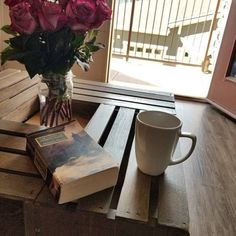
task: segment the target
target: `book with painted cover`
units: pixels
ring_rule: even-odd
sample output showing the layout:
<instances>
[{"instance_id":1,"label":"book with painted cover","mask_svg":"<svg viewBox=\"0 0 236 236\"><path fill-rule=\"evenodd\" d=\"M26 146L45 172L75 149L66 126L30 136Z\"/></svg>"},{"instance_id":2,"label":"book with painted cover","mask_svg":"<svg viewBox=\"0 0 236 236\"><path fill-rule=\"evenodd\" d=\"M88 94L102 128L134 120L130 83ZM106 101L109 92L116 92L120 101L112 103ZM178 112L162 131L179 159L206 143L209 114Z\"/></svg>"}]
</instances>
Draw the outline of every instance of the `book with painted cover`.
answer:
<instances>
[{"instance_id":1,"label":"book with painted cover","mask_svg":"<svg viewBox=\"0 0 236 236\"><path fill-rule=\"evenodd\" d=\"M33 133L27 136L27 150L32 158L36 167L48 185L51 192L58 202L60 204L75 200L113 186L116 184L118 176L119 168L117 164L113 159L111 155L107 152L88 135L79 124L77 121L73 121L66 124L56 127Z\"/></svg>"}]
</instances>

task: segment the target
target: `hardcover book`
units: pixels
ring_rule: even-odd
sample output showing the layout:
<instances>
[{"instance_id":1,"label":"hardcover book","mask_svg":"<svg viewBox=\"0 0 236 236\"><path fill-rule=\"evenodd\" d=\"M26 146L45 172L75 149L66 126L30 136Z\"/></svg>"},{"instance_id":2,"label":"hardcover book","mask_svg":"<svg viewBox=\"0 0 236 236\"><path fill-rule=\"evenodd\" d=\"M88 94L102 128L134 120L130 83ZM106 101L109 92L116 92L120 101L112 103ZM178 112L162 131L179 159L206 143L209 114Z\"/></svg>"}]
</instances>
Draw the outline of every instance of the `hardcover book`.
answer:
<instances>
[{"instance_id":1,"label":"hardcover book","mask_svg":"<svg viewBox=\"0 0 236 236\"><path fill-rule=\"evenodd\" d=\"M60 204L75 200L113 186L116 184L118 176L119 168L117 164L113 159L111 155L107 152L88 135L79 124L77 121L73 121L66 124L45 130L36 132L27 136L27 150L32 158L36 167L49 187L51 192L58 202Z\"/></svg>"}]
</instances>

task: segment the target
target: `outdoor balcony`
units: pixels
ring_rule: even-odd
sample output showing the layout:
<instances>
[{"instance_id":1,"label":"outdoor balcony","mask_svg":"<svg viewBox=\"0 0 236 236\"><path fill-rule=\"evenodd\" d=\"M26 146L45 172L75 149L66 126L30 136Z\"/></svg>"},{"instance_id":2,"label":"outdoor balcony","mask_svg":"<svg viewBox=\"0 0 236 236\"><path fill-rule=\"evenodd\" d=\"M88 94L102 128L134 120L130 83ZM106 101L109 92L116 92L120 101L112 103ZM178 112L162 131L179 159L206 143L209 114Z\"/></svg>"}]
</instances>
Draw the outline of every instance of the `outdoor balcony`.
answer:
<instances>
[{"instance_id":1,"label":"outdoor balcony","mask_svg":"<svg viewBox=\"0 0 236 236\"><path fill-rule=\"evenodd\" d=\"M110 82L115 83L126 83L125 86L142 86L146 85L156 90L173 92L177 95L205 98L207 95L215 62L217 57L225 20L228 10L229 1L219 0L195 1L197 0L181 0L177 1L167 0L117 0L115 5L113 29L112 56L110 70Z\"/></svg>"}]
</instances>

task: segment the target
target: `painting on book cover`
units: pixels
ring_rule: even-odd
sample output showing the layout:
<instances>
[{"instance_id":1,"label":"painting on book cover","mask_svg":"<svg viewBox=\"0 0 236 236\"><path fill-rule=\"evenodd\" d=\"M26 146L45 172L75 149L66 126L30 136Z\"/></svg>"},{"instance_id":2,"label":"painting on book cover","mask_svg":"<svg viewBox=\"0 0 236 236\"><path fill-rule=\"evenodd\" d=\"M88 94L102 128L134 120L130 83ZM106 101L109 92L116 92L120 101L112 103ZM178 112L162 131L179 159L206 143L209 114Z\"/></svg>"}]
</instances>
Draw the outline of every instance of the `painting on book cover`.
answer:
<instances>
[{"instance_id":1,"label":"painting on book cover","mask_svg":"<svg viewBox=\"0 0 236 236\"><path fill-rule=\"evenodd\" d=\"M46 163L47 167L54 176L58 176L59 182L64 183L70 182L76 179L80 178L100 172L106 169L116 165L116 164L108 153L93 140L84 130L80 130L80 132L73 132L73 128L72 130L68 125L65 129L63 136L61 133L63 132L58 132L59 135L57 139L56 133L52 135L56 137L54 144L52 141L52 137L48 137L40 136L42 145L40 145L40 153L41 157ZM51 143L48 145L44 144L47 142Z\"/></svg>"}]
</instances>

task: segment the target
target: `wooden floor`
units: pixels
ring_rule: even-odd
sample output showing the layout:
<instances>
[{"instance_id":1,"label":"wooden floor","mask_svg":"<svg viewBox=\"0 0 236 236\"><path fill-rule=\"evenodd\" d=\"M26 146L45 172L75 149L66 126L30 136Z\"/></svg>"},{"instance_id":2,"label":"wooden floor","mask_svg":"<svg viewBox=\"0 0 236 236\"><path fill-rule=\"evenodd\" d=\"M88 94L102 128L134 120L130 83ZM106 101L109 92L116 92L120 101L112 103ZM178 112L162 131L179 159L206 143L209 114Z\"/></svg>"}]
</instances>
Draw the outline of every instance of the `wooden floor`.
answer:
<instances>
[{"instance_id":1,"label":"wooden floor","mask_svg":"<svg viewBox=\"0 0 236 236\"><path fill-rule=\"evenodd\" d=\"M191 236L236 236L236 122L228 118L210 105L201 103L177 101L177 113L183 122L183 131L187 131L195 133L198 139L197 146L192 156L184 164L184 170L185 172L190 215L190 230ZM183 154L187 149L188 143L181 141L181 147Z\"/></svg>"}]
</instances>

